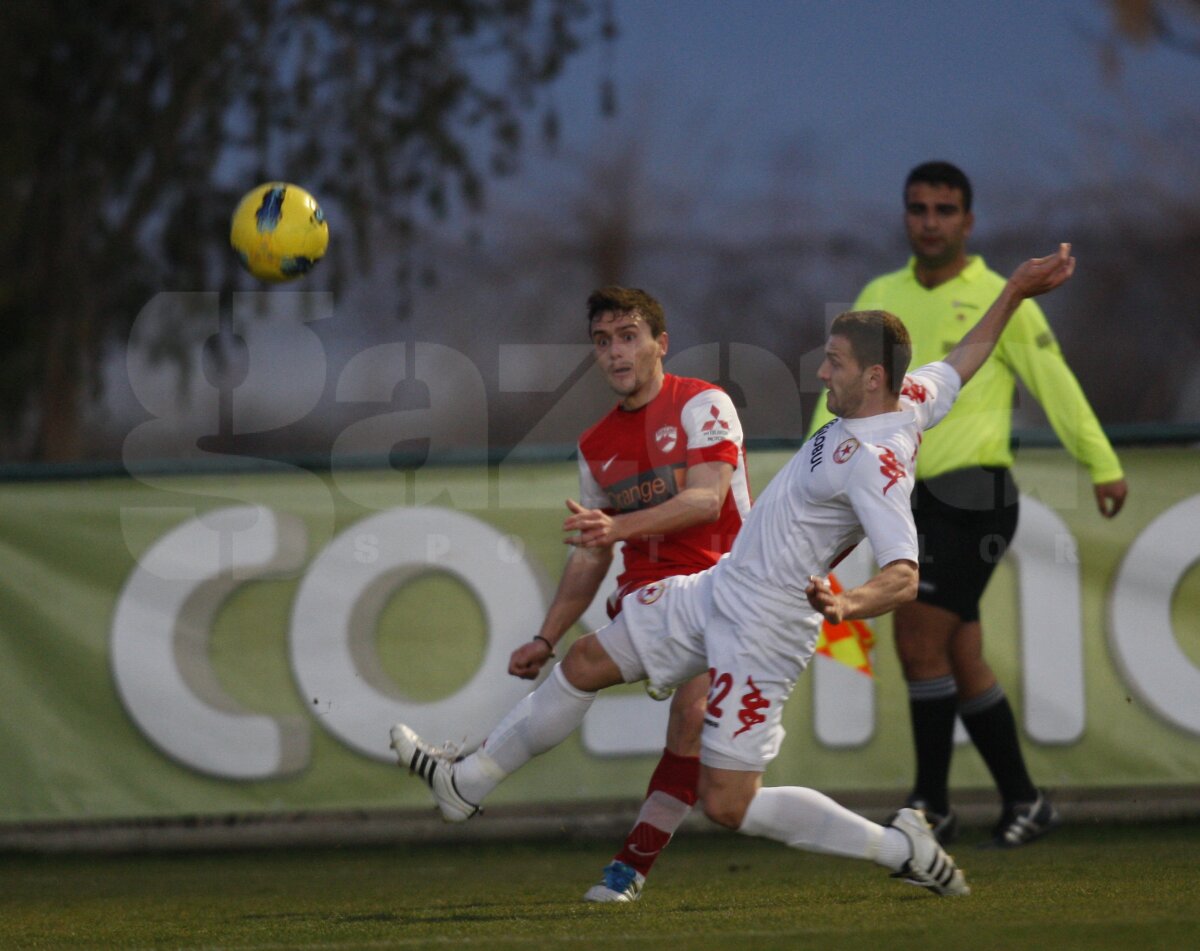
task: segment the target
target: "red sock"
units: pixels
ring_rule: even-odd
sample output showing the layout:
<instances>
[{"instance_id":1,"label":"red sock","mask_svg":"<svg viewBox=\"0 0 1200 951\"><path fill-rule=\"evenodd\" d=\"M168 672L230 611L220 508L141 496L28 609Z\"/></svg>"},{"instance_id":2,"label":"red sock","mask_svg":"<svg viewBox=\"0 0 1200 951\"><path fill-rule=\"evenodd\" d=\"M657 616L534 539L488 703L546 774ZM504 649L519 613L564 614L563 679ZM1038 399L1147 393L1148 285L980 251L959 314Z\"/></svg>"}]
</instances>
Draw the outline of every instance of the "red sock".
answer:
<instances>
[{"instance_id":1,"label":"red sock","mask_svg":"<svg viewBox=\"0 0 1200 951\"><path fill-rule=\"evenodd\" d=\"M684 757L665 750L650 780L646 798L640 810L637 822L614 859L630 865L643 875L647 875L652 866L696 801L700 767L699 757Z\"/></svg>"}]
</instances>

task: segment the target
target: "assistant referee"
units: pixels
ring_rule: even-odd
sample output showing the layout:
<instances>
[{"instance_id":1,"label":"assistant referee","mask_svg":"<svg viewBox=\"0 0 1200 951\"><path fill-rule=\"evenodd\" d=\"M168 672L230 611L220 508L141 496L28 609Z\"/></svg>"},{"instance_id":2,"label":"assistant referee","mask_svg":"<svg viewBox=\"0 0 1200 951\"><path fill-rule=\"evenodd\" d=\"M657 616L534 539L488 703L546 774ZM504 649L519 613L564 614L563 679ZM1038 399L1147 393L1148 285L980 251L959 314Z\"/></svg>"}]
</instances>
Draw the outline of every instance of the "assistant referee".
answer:
<instances>
[{"instance_id":1,"label":"assistant referee","mask_svg":"<svg viewBox=\"0 0 1200 951\"><path fill-rule=\"evenodd\" d=\"M1020 305L994 353L963 392L950 414L926 435L919 451L912 505L922 548L918 597L895 611L895 643L907 685L916 757L916 779L907 804L924 809L943 845L955 837L958 822L949 802L948 783L955 717L959 716L990 771L1003 800L1003 811L987 844L1007 848L1021 846L1052 830L1060 822L1056 808L1028 776L1010 703L983 655L978 603L994 569L1014 536L1018 518L1018 492L1012 477L1011 420L1015 381L1018 377L1039 402L1064 447L1089 471L1101 515L1112 518L1122 508L1127 492L1120 463L1059 348L1042 310L1032 299ZM903 269L873 279L855 300L854 309L883 309L898 315L908 327L913 343L912 367L943 359L1001 291L1005 280L965 247L973 225L971 184L963 172L947 162L926 162L911 171L904 185L905 225L913 256ZM830 419L822 400L810 425L810 434Z\"/></svg>"}]
</instances>

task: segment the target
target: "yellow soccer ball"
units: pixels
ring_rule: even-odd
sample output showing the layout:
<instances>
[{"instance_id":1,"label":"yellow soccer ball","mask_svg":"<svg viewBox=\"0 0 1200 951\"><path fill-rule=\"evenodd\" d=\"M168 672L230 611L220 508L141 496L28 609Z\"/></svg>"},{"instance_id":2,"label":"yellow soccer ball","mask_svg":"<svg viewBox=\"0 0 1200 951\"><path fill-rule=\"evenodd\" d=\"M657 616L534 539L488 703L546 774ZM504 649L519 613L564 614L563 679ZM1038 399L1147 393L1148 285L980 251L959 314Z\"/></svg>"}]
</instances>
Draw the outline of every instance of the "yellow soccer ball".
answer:
<instances>
[{"instance_id":1,"label":"yellow soccer ball","mask_svg":"<svg viewBox=\"0 0 1200 951\"><path fill-rule=\"evenodd\" d=\"M261 184L250 191L240 200L232 218L230 241L244 267L257 279L272 282L288 281L304 275L320 261L328 246L328 227L322 210L312 195L296 185L280 182Z\"/></svg>"}]
</instances>

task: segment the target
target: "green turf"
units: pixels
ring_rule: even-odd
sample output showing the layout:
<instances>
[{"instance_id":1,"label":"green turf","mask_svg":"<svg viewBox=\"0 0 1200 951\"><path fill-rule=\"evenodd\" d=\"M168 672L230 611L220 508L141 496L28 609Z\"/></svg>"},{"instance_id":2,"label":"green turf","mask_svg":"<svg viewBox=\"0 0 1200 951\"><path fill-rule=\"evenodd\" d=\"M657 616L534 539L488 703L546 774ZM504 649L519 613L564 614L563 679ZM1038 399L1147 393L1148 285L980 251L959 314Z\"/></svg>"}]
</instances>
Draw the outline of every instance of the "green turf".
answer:
<instances>
[{"instance_id":1,"label":"green turf","mask_svg":"<svg viewBox=\"0 0 1200 951\"><path fill-rule=\"evenodd\" d=\"M98 857L0 856L0 948L359 949L664 949L668 951L833 948L839 951L928 949L1179 949L1200 947L1200 823L1116 827L1067 827L1043 843L1012 853L984 852L965 844L954 850L975 891L965 899L940 899L889 879L884 871L868 864L801 854L766 842L725 835L682 836L662 858L641 902L631 906L589 906L578 900L607 858L610 842L536 843Z\"/></svg>"}]
</instances>

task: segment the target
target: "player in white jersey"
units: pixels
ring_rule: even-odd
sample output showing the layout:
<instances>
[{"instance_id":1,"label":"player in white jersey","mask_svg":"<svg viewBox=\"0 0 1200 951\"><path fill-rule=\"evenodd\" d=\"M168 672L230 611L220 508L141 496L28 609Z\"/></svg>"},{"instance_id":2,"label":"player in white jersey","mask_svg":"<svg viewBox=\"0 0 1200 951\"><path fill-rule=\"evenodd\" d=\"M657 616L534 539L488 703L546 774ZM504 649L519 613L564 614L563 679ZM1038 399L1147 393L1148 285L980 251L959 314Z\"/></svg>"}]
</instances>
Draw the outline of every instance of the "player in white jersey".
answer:
<instances>
[{"instance_id":1,"label":"player in white jersey","mask_svg":"<svg viewBox=\"0 0 1200 951\"><path fill-rule=\"evenodd\" d=\"M729 555L708 571L646 586L626 600L624 613L601 631L577 640L553 674L506 715L479 749L464 758L426 744L403 723L392 727L391 740L401 765L427 782L445 819L459 822L476 814L485 795L520 766L566 739L581 723L599 689L648 677L656 683L682 683L708 668L714 674L702 739L700 795L709 819L745 834L763 836L806 850L870 860L941 896L968 893L963 874L938 844L920 810L903 808L887 827L876 825L811 788L761 786L762 773L782 742L781 709L814 650L821 617L833 622L883 614L916 596L917 542L908 498L921 431L937 422L994 348L999 335L1021 301L1060 286L1075 269L1067 244L1056 254L1022 263L982 319L943 360L904 377L912 349L900 320L883 311L847 312L833 322L819 375L828 390L827 405L837 418L810 440L759 497ZM824 576L863 536L870 539L882 570L864 585L835 594Z\"/></svg>"},{"instance_id":2,"label":"player in white jersey","mask_svg":"<svg viewBox=\"0 0 1200 951\"><path fill-rule=\"evenodd\" d=\"M783 705L815 650L823 616L809 606L806 590L813 575L824 575L865 537L870 537L879 565L896 565L897 585L910 574L898 566L917 562L918 546L909 501L920 434L947 414L959 391L959 377L949 365L936 362L904 378L897 411L855 419L836 418L809 441L772 480L752 510L729 556L691 582L677 576L638 592L629 601L625 626L637 656L626 658L625 633L618 628L601 631L599 640L624 674L633 674L639 661L651 682L672 685L674 671L703 663L713 676L701 763L723 769L762 771L777 753L784 734L780 721ZM832 335L840 338L859 315L846 314L833 324ZM872 335L873 312L857 323Z\"/></svg>"}]
</instances>

